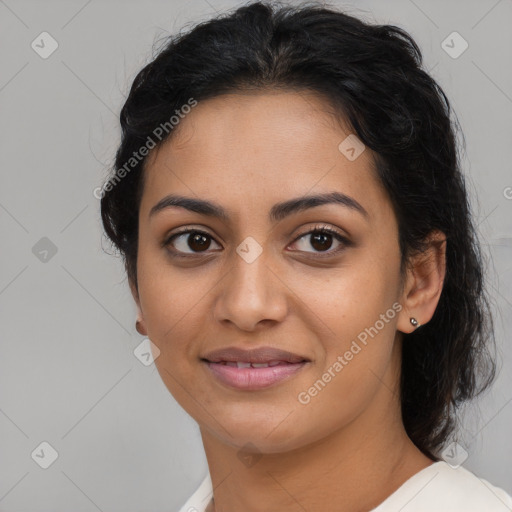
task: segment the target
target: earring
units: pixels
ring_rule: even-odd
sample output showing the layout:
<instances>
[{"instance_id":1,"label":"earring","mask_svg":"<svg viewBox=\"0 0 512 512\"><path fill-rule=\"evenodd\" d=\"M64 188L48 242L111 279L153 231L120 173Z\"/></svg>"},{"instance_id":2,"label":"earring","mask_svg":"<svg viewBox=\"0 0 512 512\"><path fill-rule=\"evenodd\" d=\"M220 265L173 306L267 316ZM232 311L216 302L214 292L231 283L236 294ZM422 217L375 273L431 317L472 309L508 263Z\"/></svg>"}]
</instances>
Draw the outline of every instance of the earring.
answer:
<instances>
[{"instance_id":1,"label":"earring","mask_svg":"<svg viewBox=\"0 0 512 512\"><path fill-rule=\"evenodd\" d=\"M140 320L138 319L137 318L136 325L136 329L139 334L144 335L146 335L145 334L142 329Z\"/></svg>"},{"instance_id":2,"label":"earring","mask_svg":"<svg viewBox=\"0 0 512 512\"><path fill-rule=\"evenodd\" d=\"M411 324L416 328L420 326L421 325L415 318L411 317L410 320Z\"/></svg>"}]
</instances>

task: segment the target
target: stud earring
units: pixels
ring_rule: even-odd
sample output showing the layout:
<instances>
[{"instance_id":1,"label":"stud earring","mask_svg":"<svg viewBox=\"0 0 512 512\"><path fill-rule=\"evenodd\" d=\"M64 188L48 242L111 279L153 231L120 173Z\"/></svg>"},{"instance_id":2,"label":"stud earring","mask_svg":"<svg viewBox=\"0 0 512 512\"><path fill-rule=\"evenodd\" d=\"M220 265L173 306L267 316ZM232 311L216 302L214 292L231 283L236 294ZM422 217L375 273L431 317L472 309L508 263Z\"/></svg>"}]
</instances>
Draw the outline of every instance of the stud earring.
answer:
<instances>
[{"instance_id":1,"label":"stud earring","mask_svg":"<svg viewBox=\"0 0 512 512\"><path fill-rule=\"evenodd\" d=\"M421 325L415 318L411 317L410 320L411 324L416 328L420 326Z\"/></svg>"},{"instance_id":2,"label":"stud earring","mask_svg":"<svg viewBox=\"0 0 512 512\"><path fill-rule=\"evenodd\" d=\"M141 321L137 319L136 324L136 329L139 334L144 335L146 334L142 331Z\"/></svg>"}]
</instances>

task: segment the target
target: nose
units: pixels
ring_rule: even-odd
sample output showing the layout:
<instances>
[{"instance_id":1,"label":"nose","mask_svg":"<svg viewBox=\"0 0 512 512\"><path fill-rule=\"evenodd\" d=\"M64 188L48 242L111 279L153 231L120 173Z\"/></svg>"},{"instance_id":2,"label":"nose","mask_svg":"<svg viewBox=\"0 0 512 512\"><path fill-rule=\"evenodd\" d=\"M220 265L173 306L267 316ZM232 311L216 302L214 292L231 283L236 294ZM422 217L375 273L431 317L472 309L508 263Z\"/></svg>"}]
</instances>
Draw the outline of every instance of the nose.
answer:
<instances>
[{"instance_id":1,"label":"nose","mask_svg":"<svg viewBox=\"0 0 512 512\"><path fill-rule=\"evenodd\" d=\"M226 324L232 324L244 331L253 331L266 324L271 323L282 322L286 316L288 307L287 302L287 288L278 275L277 271L273 269L267 260L265 251L251 263L246 261L235 252L231 269L219 285L214 310L215 319L219 322Z\"/></svg>"}]
</instances>

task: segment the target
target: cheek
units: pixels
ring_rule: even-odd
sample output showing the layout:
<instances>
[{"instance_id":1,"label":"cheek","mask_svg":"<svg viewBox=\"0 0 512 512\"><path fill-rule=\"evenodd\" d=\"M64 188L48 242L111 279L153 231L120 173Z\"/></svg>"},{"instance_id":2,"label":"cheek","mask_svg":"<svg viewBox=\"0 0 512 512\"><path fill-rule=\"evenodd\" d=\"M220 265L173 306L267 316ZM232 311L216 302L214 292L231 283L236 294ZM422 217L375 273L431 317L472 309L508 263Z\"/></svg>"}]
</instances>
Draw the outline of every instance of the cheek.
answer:
<instances>
[{"instance_id":1,"label":"cheek","mask_svg":"<svg viewBox=\"0 0 512 512\"><path fill-rule=\"evenodd\" d=\"M329 325L329 334L320 339L320 343L317 347L318 361L314 372L299 391L296 398L300 404L301 410L311 418L324 418L322 427L326 432L340 424L347 424L364 411L379 393L392 384L383 384L387 380L386 373L392 363L396 329L395 325L397 312L392 306L399 304L384 300L385 295L374 288L374 294L362 293L359 300L355 300L357 293L347 286L344 293L331 294L329 302L336 304L335 308L327 304L321 309L322 321ZM374 281L369 280L365 285L374 286Z\"/></svg>"},{"instance_id":2,"label":"cheek","mask_svg":"<svg viewBox=\"0 0 512 512\"><path fill-rule=\"evenodd\" d=\"M174 269L169 262L163 261L161 255L140 251L138 263L138 280L141 303L148 336L161 352L155 360L156 367L164 384L179 404L194 417L200 417L202 411L195 406L195 400L191 398L191 383L195 381L194 374L197 370L196 350L201 336L200 322L205 322L204 301L208 297L203 297L206 290L192 274Z\"/></svg>"},{"instance_id":3,"label":"cheek","mask_svg":"<svg viewBox=\"0 0 512 512\"><path fill-rule=\"evenodd\" d=\"M319 341L315 349L316 358L318 362L317 375L332 390L328 393L324 391L318 394L330 395L325 399L329 401L336 396L329 393L349 393L350 397L343 401L350 400L354 406L370 396L378 383L378 376L383 374L391 359L396 330L396 320L401 307L397 300L398 292L398 260L394 266L393 255L385 255L381 259L362 254L349 263L328 273L328 279L320 280L314 276L296 283L294 290L304 303L303 310L297 314L304 319Z\"/></svg>"},{"instance_id":4,"label":"cheek","mask_svg":"<svg viewBox=\"0 0 512 512\"><path fill-rule=\"evenodd\" d=\"M204 317L203 305L207 299L208 290L213 288L215 281L206 277L199 277L197 269L175 269L165 257L165 252L160 253L141 250L139 254L138 265L138 280L141 303L149 336L156 345L165 350L170 344L174 350L179 350L180 345L186 345L194 326L199 326L199 319Z\"/></svg>"},{"instance_id":5,"label":"cheek","mask_svg":"<svg viewBox=\"0 0 512 512\"><path fill-rule=\"evenodd\" d=\"M294 269L282 269L281 276L299 299L296 304L303 305L302 311L295 313L310 322L314 320L319 328L323 326L321 333L329 351L345 345L347 341L354 338L366 329L374 325L381 315L391 308L398 298L398 258L395 265L394 254L387 255L381 251L382 257L377 258L365 251L354 253L336 268L321 270L305 270L298 279L298 271ZM379 321L379 329L388 332L389 323L394 323L394 309L388 316L385 329Z\"/></svg>"}]
</instances>

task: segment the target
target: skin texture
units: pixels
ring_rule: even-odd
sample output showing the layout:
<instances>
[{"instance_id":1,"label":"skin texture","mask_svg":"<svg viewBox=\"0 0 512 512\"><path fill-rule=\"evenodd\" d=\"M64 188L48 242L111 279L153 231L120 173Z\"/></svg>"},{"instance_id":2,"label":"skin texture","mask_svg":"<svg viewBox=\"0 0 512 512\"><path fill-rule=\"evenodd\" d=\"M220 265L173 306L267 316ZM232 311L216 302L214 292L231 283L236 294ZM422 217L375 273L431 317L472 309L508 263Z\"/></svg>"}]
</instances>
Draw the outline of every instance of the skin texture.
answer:
<instances>
[{"instance_id":1,"label":"skin texture","mask_svg":"<svg viewBox=\"0 0 512 512\"><path fill-rule=\"evenodd\" d=\"M209 511L364 511L377 506L411 476L432 463L409 439L401 422L399 388L402 334L413 331L410 316L425 324L431 319L439 300L445 271L445 243L432 244L428 252L415 258L401 281L397 222L389 198L375 177L371 152L368 147L355 161L349 161L337 147L352 132L337 122L328 103L312 92L269 92L230 94L201 102L181 121L177 133L148 156L139 220L138 293L131 282L142 330L161 351L155 362L162 379L176 400L199 424L213 484L215 506L210 502ZM267 389L252 391L231 389L213 378L199 358L209 351L230 346L246 348L269 346L295 352L312 362L291 378ZM272 223L267 214L275 203L305 195L335 191L350 195L368 211L368 217L339 204L321 205ZM297 396L311 387L351 345L360 333L376 323L395 302L403 307L366 344L307 405L299 402ZM231 218L228 222L173 206L150 217L150 209L169 193L214 201L226 209ZM180 227L206 231L211 237L209 246L188 245L192 235L186 234L173 242L175 249L197 257L176 259L163 242ZM351 242L346 245L329 236L323 247L316 245L308 233L319 225L333 228ZM235 249L250 235L264 251L249 265ZM443 240L443 233L432 233L432 240Z\"/></svg>"}]
</instances>

